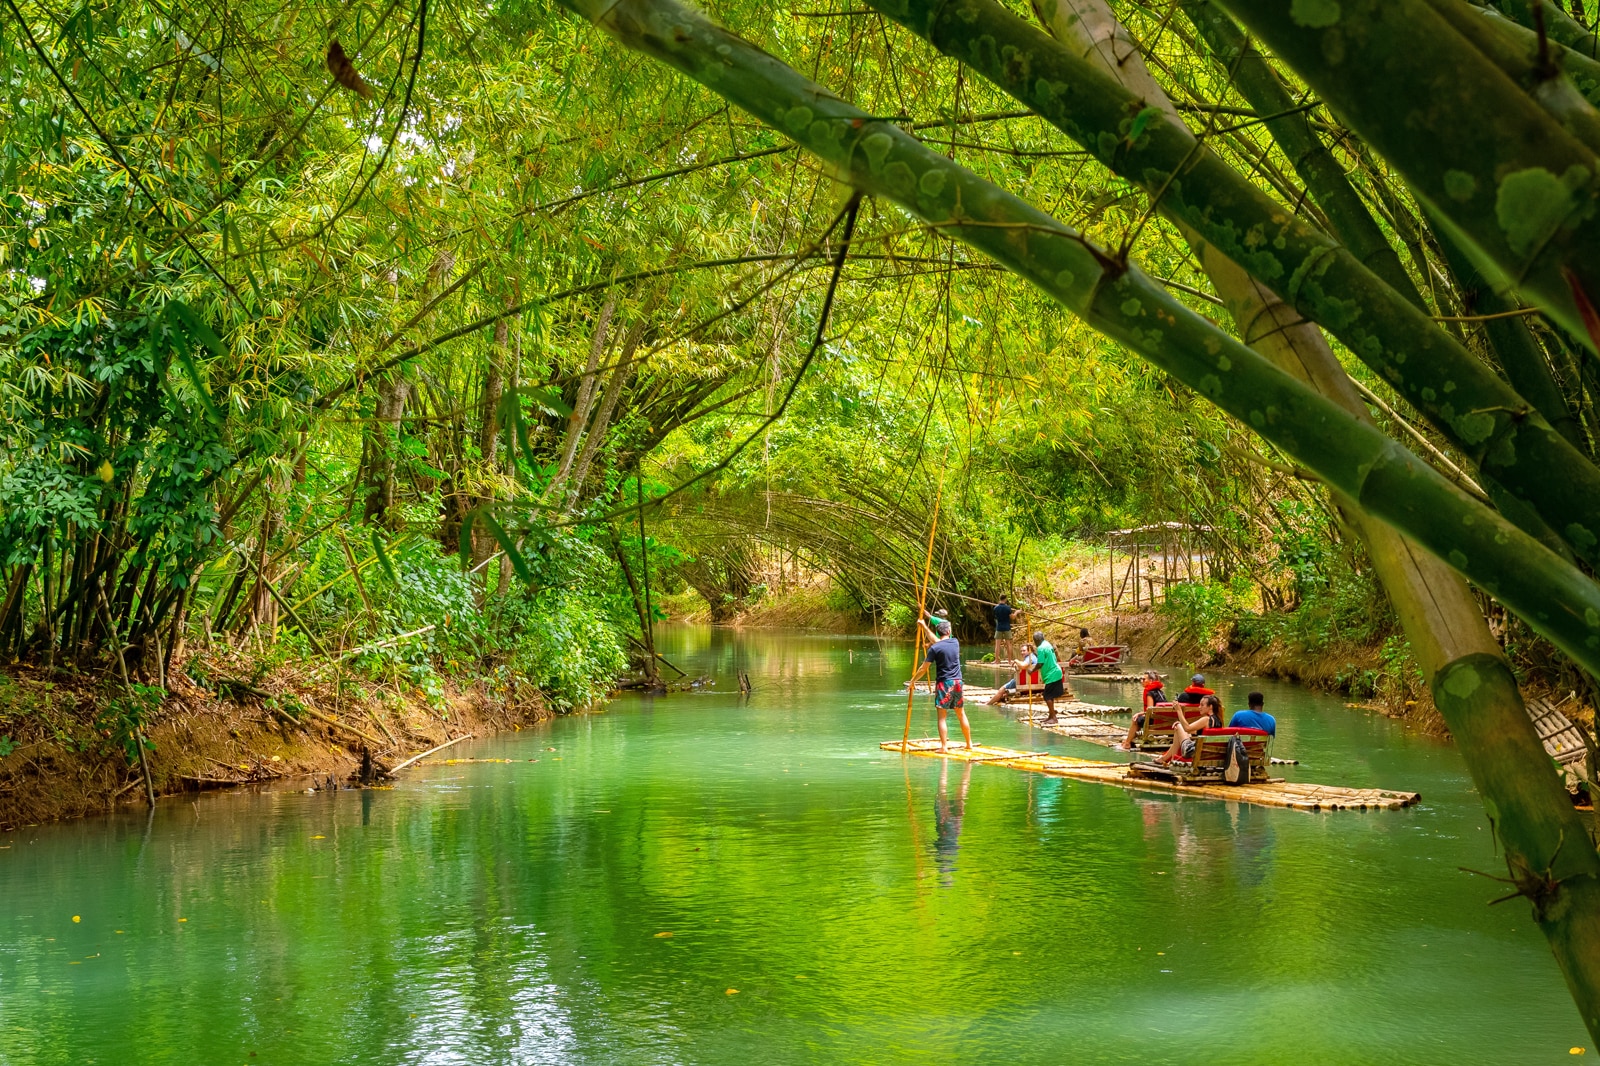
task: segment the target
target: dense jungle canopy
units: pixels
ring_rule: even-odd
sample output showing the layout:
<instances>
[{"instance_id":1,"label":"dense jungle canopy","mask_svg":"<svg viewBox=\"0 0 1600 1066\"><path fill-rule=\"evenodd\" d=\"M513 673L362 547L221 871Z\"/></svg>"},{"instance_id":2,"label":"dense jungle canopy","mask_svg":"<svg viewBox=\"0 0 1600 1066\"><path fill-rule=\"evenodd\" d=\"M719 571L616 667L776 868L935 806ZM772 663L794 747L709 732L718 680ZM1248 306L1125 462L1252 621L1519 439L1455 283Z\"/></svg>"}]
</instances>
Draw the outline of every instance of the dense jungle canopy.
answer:
<instances>
[{"instance_id":1,"label":"dense jungle canopy","mask_svg":"<svg viewBox=\"0 0 1600 1066\"><path fill-rule=\"evenodd\" d=\"M1329 586L1354 590L1346 614L1399 630L1486 797L1518 891L1530 898L1590 1028L1600 1033L1600 858L1525 717L1517 685L1535 670L1583 692L1599 663L1600 369L1600 62L1586 7L1531 0L1041 0L1034 11L989 0L888 0L794 8L723 2L704 15L667 0L306 4L0 1L6 89L0 145L0 649L44 670L134 672L116 727L138 737L184 644L228 639L285 657L348 654L427 686L453 673L537 686L560 708L603 694L649 631L653 588L700 588L713 607L740 599L774 557L831 574L842 604L881 624L908 618L935 515L933 584L972 605L966 627L1067 541L1156 520L1203 526L1252 610L1289 612Z\"/></svg>"}]
</instances>

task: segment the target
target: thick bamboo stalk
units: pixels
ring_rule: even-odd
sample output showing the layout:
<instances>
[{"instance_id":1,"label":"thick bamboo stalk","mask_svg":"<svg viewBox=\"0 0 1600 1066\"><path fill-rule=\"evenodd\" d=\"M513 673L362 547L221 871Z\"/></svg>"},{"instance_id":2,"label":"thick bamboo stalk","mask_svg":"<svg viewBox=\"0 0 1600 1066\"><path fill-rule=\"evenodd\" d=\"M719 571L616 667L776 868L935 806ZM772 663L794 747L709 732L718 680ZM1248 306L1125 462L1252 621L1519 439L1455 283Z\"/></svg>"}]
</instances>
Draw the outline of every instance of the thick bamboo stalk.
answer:
<instances>
[{"instance_id":1,"label":"thick bamboo stalk","mask_svg":"<svg viewBox=\"0 0 1600 1066\"><path fill-rule=\"evenodd\" d=\"M1555 773L1528 775L1520 767L1542 761L1548 767L1550 761L1525 712L1513 713L1512 703L1521 708L1514 677L1499 656L1466 656L1441 669L1430 682L1435 702L1450 725L1485 804L1497 839L1502 843L1515 891L1528 897L1590 1033L1600 1039L1600 859L1585 825L1572 807Z\"/></svg>"},{"instance_id":2,"label":"thick bamboo stalk","mask_svg":"<svg viewBox=\"0 0 1600 1066\"><path fill-rule=\"evenodd\" d=\"M1333 229L1332 234L1358 260L1393 289L1420 309L1426 306L1396 252L1330 150L1312 129L1307 113L1282 82L1275 70L1234 21L1208 0L1188 0L1183 11L1211 49L1234 86L1264 119L1264 123Z\"/></svg>"},{"instance_id":3,"label":"thick bamboo stalk","mask_svg":"<svg viewBox=\"0 0 1600 1066\"><path fill-rule=\"evenodd\" d=\"M1482 322L1481 326L1502 371L1519 394L1530 400L1549 423L1578 449L1583 447L1582 431L1554 377L1543 349L1528 327L1525 316L1491 317ZM1515 304L1494 290L1444 226L1432 223L1437 241L1455 278L1466 315L1492 315L1514 310Z\"/></svg>"},{"instance_id":4,"label":"thick bamboo stalk","mask_svg":"<svg viewBox=\"0 0 1600 1066\"><path fill-rule=\"evenodd\" d=\"M1591 98L1579 89L1570 73L1563 77L1556 58L1570 53L1561 45L1540 36L1493 12L1468 6L1459 0L1426 0L1432 10L1543 108L1557 122L1592 151L1600 147L1600 113L1595 112ZM1571 64L1593 89L1593 72L1584 68L1594 61L1571 53Z\"/></svg>"},{"instance_id":5,"label":"thick bamboo stalk","mask_svg":"<svg viewBox=\"0 0 1600 1066\"><path fill-rule=\"evenodd\" d=\"M1301 314L1324 327L1395 388L1433 426L1511 494L1524 501L1584 559L1600 563L1600 470L1538 415L1530 404L1413 304L1366 268L1348 251L1268 197L1200 143L1182 124L1145 113L1147 101L1126 89L1099 68L990 0L868 0L870 5L911 28L948 55L965 62L1080 143L1113 169L1160 197L1161 209L1258 279ZM1128 137L1141 114L1146 115L1139 138Z\"/></svg>"},{"instance_id":6,"label":"thick bamboo stalk","mask_svg":"<svg viewBox=\"0 0 1600 1066\"><path fill-rule=\"evenodd\" d=\"M1559 5L1546 0L1491 0L1490 6L1497 7L1504 15L1528 29L1534 29L1542 22L1547 33L1551 39L1588 58L1600 58L1600 39L1566 13ZM1535 16L1536 8L1540 13Z\"/></svg>"},{"instance_id":7,"label":"thick bamboo stalk","mask_svg":"<svg viewBox=\"0 0 1600 1066\"><path fill-rule=\"evenodd\" d=\"M1600 158L1423 0L1340 0L1309 13L1279 0L1217 0L1284 61L1355 131L1405 177L1412 190L1461 234L1492 279L1515 288L1596 351L1600 343L1585 326L1600 301Z\"/></svg>"}]
</instances>

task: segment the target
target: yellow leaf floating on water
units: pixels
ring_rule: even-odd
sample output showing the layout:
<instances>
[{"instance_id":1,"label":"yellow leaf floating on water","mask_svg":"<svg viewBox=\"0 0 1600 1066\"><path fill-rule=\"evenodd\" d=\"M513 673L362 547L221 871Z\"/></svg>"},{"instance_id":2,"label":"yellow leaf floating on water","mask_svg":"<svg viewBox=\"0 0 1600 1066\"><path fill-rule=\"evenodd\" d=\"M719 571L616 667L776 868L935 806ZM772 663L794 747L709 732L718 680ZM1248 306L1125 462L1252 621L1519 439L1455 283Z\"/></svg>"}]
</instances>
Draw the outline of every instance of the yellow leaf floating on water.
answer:
<instances>
[{"instance_id":1,"label":"yellow leaf floating on water","mask_svg":"<svg viewBox=\"0 0 1600 1066\"><path fill-rule=\"evenodd\" d=\"M670 930L656 933L654 938L671 938L674 934Z\"/></svg>"},{"instance_id":2,"label":"yellow leaf floating on water","mask_svg":"<svg viewBox=\"0 0 1600 1066\"><path fill-rule=\"evenodd\" d=\"M180 923L186 923L189 919L181 917L176 920Z\"/></svg>"},{"instance_id":3,"label":"yellow leaf floating on water","mask_svg":"<svg viewBox=\"0 0 1600 1066\"><path fill-rule=\"evenodd\" d=\"M732 988L728 988L725 994L731 996L739 993L739 990Z\"/></svg>"},{"instance_id":4,"label":"yellow leaf floating on water","mask_svg":"<svg viewBox=\"0 0 1600 1066\"><path fill-rule=\"evenodd\" d=\"M1585 1054L1586 1050L1584 1047L1573 1047L1569 1049L1569 1054L1574 1055L1581 1055Z\"/></svg>"},{"instance_id":5,"label":"yellow leaf floating on water","mask_svg":"<svg viewBox=\"0 0 1600 1066\"><path fill-rule=\"evenodd\" d=\"M73 915L71 919L73 923L81 923L81 916L77 915Z\"/></svg>"},{"instance_id":6,"label":"yellow leaf floating on water","mask_svg":"<svg viewBox=\"0 0 1600 1066\"><path fill-rule=\"evenodd\" d=\"M325 839L325 835L315 835L310 839L317 840Z\"/></svg>"}]
</instances>

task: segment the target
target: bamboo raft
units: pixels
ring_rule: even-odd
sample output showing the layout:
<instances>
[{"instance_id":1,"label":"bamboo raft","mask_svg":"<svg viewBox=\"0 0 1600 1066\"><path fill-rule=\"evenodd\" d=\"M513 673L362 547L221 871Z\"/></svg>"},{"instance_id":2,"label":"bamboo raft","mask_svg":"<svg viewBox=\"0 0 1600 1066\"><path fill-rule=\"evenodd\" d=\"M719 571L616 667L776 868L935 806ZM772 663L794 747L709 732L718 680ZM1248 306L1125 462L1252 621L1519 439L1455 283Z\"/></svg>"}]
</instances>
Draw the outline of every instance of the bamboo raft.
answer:
<instances>
[{"instance_id":1,"label":"bamboo raft","mask_svg":"<svg viewBox=\"0 0 1600 1066\"><path fill-rule=\"evenodd\" d=\"M947 752L940 753L938 739L915 739L903 746L901 741L880 742L880 749L927 757L942 757L964 762L983 763L1060 777L1114 785L1134 790L1174 793L1304 811L1338 810L1401 809L1420 802L1420 793L1369 789L1358 789L1272 779L1263 783L1246 785L1198 784L1188 785L1156 779L1131 777L1126 764L1081 759L1042 752L1030 752L977 744L970 750L953 743Z\"/></svg>"}]
</instances>

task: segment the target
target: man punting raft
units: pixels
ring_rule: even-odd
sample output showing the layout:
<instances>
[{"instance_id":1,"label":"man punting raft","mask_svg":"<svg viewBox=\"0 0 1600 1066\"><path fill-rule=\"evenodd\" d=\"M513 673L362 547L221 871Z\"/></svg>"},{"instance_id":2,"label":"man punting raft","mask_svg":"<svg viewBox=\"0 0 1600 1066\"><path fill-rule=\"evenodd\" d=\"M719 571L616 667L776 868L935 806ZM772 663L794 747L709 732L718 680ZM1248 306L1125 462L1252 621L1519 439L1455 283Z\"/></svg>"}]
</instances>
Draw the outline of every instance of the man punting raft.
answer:
<instances>
[{"instance_id":1,"label":"man punting raft","mask_svg":"<svg viewBox=\"0 0 1600 1066\"><path fill-rule=\"evenodd\" d=\"M969 722L964 710L963 685L959 644L952 634L952 628L948 619L935 616L934 628L919 617L917 622L929 644L926 657L934 672L936 710L941 753L947 750L947 712L955 710L968 750L973 747Z\"/></svg>"}]
</instances>

